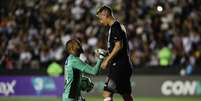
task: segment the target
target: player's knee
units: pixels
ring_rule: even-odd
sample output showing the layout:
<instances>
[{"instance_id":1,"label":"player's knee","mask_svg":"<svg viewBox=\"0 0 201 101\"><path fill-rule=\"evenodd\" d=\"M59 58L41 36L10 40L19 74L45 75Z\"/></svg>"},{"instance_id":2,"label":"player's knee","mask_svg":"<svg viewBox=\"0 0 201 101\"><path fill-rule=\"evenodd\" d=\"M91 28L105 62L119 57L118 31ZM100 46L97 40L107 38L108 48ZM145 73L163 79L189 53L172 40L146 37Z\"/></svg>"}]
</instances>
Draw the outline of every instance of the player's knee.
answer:
<instances>
[{"instance_id":1,"label":"player's knee","mask_svg":"<svg viewBox=\"0 0 201 101\"><path fill-rule=\"evenodd\" d=\"M108 91L104 91L103 93L104 101L112 101L112 98L113 94L112 93Z\"/></svg>"},{"instance_id":2,"label":"player's knee","mask_svg":"<svg viewBox=\"0 0 201 101\"><path fill-rule=\"evenodd\" d=\"M108 97L112 97L112 93L107 91L105 91L104 90L103 95L104 98Z\"/></svg>"},{"instance_id":3,"label":"player's knee","mask_svg":"<svg viewBox=\"0 0 201 101\"><path fill-rule=\"evenodd\" d=\"M106 97L105 96L104 101L112 101L112 98L110 97Z\"/></svg>"}]
</instances>

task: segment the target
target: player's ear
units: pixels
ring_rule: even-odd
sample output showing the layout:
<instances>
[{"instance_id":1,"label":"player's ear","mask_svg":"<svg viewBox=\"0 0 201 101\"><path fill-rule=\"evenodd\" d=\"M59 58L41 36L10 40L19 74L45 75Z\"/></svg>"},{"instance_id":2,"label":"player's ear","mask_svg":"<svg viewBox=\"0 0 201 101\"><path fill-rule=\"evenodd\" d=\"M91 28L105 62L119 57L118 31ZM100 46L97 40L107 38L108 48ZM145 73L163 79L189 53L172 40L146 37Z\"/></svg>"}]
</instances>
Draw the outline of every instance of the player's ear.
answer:
<instances>
[{"instance_id":1,"label":"player's ear","mask_svg":"<svg viewBox=\"0 0 201 101\"><path fill-rule=\"evenodd\" d=\"M78 52L80 53L84 53L81 43L81 41L79 40L77 40L78 48Z\"/></svg>"},{"instance_id":2,"label":"player's ear","mask_svg":"<svg viewBox=\"0 0 201 101\"><path fill-rule=\"evenodd\" d=\"M80 53L84 53L82 46L79 40L78 45L78 52Z\"/></svg>"},{"instance_id":3,"label":"player's ear","mask_svg":"<svg viewBox=\"0 0 201 101\"><path fill-rule=\"evenodd\" d=\"M82 47L80 47L78 51L81 53L84 53L84 51Z\"/></svg>"}]
</instances>

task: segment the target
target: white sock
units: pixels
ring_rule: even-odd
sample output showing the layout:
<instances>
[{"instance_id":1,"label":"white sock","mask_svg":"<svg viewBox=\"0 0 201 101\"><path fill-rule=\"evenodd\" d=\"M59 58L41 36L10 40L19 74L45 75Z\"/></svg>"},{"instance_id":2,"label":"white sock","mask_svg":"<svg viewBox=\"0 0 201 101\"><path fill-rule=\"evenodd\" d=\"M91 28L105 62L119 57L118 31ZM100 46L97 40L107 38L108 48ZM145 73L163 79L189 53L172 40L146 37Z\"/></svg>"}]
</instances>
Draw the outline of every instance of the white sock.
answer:
<instances>
[{"instance_id":1,"label":"white sock","mask_svg":"<svg viewBox=\"0 0 201 101\"><path fill-rule=\"evenodd\" d=\"M112 101L112 98L110 97L105 97L104 101Z\"/></svg>"}]
</instances>

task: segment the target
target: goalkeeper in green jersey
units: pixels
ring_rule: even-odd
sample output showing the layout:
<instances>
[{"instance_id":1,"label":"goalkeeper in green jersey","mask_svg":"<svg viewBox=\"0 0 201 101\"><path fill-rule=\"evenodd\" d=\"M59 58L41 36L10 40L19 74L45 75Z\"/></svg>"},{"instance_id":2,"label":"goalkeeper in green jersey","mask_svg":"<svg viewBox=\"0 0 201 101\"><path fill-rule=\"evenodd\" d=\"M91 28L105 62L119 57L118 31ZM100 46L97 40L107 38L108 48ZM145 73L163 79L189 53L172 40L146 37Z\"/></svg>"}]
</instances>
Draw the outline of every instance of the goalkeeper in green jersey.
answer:
<instances>
[{"instance_id":1,"label":"goalkeeper in green jersey","mask_svg":"<svg viewBox=\"0 0 201 101\"><path fill-rule=\"evenodd\" d=\"M99 69L102 62L104 58L104 51L98 50L100 51L96 51L96 56L98 57L96 65L93 67L87 64L82 61L81 61L79 57L82 52L83 54L83 49L82 49L80 41L76 39L71 39L66 43L66 47L65 47L69 55L68 56L65 62L65 69L64 73L65 77L64 76L65 81L63 97L63 101L80 101L81 95L81 90L83 90L82 86L81 85L81 81L82 75L80 74L85 73L95 75L99 72ZM86 89L88 89L87 87Z\"/></svg>"}]
</instances>

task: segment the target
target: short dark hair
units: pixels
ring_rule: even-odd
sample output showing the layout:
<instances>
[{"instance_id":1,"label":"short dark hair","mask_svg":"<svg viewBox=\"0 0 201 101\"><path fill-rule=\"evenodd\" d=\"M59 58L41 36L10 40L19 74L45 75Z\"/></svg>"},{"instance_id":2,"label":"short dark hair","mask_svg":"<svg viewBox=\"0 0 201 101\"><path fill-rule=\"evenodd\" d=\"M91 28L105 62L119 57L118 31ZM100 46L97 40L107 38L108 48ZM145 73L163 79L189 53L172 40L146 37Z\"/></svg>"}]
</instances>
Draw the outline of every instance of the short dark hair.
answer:
<instances>
[{"instance_id":1,"label":"short dark hair","mask_svg":"<svg viewBox=\"0 0 201 101\"><path fill-rule=\"evenodd\" d=\"M72 48L76 48L74 47L79 48L75 46L81 46L81 44L79 40L77 39L69 39L71 40L67 41L65 46L66 46L67 51L70 51L71 49ZM75 45L76 44L78 45Z\"/></svg>"},{"instance_id":2,"label":"short dark hair","mask_svg":"<svg viewBox=\"0 0 201 101\"><path fill-rule=\"evenodd\" d=\"M102 7L98 9L96 13L97 15L103 11L107 11L107 12L111 17L112 13L112 9L110 7L106 6L102 6Z\"/></svg>"}]
</instances>

